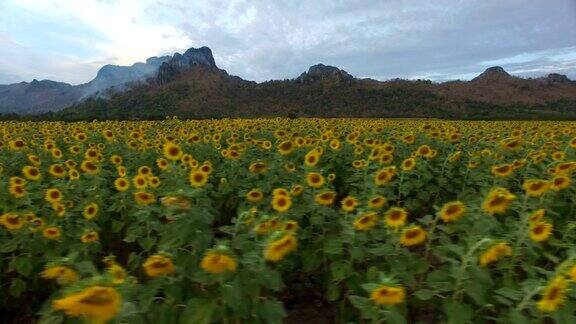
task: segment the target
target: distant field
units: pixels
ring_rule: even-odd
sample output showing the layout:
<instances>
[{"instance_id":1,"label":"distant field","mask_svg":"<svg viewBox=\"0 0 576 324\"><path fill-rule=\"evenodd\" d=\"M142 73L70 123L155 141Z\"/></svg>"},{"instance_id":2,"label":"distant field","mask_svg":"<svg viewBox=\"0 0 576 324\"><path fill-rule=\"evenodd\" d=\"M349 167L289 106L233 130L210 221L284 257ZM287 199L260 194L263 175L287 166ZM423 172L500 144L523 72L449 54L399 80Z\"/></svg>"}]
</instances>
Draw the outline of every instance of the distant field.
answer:
<instances>
[{"instance_id":1,"label":"distant field","mask_svg":"<svg viewBox=\"0 0 576 324\"><path fill-rule=\"evenodd\" d=\"M313 321L411 323L526 323L550 318L557 323L576 323L576 245L576 190L573 184L576 167L576 122L484 122L401 119L275 119L181 121L174 118L156 122L0 122L0 294L1 322L32 322L57 323L82 318L99 323L114 320L125 323L272 323Z\"/></svg>"}]
</instances>

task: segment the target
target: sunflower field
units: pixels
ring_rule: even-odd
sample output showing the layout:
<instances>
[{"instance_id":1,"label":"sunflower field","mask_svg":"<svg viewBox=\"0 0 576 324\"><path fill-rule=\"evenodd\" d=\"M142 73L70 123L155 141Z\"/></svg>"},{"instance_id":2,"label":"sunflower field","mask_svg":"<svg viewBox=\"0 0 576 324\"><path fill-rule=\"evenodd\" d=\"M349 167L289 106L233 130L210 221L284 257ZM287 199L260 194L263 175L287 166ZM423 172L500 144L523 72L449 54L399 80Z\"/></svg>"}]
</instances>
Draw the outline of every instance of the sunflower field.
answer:
<instances>
[{"instance_id":1,"label":"sunflower field","mask_svg":"<svg viewBox=\"0 0 576 324\"><path fill-rule=\"evenodd\" d=\"M576 171L576 122L481 122L426 120L347 119L263 119L181 120L170 118L163 121L41 122L0 122L0 321L52 323L281 323L306 302L315 303L336 323L576 323L576 190L573 184Z\"/></svg>"}]
</instances>

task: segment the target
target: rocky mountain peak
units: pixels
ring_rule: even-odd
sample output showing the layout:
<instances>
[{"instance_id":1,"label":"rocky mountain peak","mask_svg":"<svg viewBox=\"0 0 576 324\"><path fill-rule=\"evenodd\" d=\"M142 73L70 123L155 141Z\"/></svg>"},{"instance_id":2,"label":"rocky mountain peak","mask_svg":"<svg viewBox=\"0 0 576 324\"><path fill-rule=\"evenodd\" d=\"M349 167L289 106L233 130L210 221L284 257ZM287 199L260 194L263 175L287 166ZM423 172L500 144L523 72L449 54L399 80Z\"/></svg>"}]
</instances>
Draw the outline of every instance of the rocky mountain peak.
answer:
<instances>
[{"instance_id":1,"label":"rocky mountain peak","mask_svg":"<svg viewBox=\"0 0 576 324\"><path fill-rule=\"evenodd\" d=\"M556 83L570 83L571 81L567 76L562 74L556 73L550 73L546 78L549 82Z\"/></svg>"},{"instance_id":2,"label":"rocky mountain peak","mask_svg":"<svg viewBox=\"0 0 576 324\"><path fill-rule=\"evenodd\" d=\"M505 71L502 67L498 66L493 66L495 67L490 67L488 68L482 73L472 80L473 82L476 81L489 81L493 82L496 81L500 81L509 79L513 77Z\"/></svg>"},{"instance_id":3,"label":"rocky mountain peak","mask_svg":"<svg viewBox=\"0 0 576 324\"><path fill-rule=\"evenodd\" d=\"M322 64L317 64L310 67L307 72L302 73L296 80L303 83L307 82L325 80L331 80L341 82L349 83L355 78L347 72L336 67Z\"/></svg>"},{"instance_id":4,"label":"rocky mountain peak","mask_svg":"<svg viewBox=\"0 0 576 324\"><path fill-rule=\"evenodd\" d=\"M210 48L204 46L199 48L190 48L182 54L178 53L175 53L170 60L161 64L156 77L156 81L160 84L168 83L181 73L194 67L202 67L214 72L221 71L216 65Z\"/></svg>"}]
</instances>

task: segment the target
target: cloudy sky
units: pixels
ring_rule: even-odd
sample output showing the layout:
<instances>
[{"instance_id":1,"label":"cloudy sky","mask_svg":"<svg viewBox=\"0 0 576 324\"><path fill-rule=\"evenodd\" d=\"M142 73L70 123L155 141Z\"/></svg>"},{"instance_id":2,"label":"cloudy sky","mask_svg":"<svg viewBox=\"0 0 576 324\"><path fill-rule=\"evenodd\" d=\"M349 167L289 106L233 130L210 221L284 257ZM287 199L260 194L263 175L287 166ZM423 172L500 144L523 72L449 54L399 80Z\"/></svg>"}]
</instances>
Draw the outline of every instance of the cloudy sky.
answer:
<instances>
[{"instance_id":1,"label":"cloudy sky","mask_svg":"<svg viewBox=\"0 0 576 324\"><path fill-rule=\"evenodd\" d=\"M563 73L576 80L576 0L348 0L212 0L0 0L0 84L41 79L51 79L76 84L90 81L103 64L130 65L151 56L181 52L190 47L208 46L212 49L218 66L245 79L260 81L295 77L312 65L320 62L337 66L358 77L370 77L382 80L398 77L407 78L426 78L438 81L453 79L470 79L489 66L500 65L513 74L523 76L538 76L553 72Z\"/></svg>"}]
</instances>

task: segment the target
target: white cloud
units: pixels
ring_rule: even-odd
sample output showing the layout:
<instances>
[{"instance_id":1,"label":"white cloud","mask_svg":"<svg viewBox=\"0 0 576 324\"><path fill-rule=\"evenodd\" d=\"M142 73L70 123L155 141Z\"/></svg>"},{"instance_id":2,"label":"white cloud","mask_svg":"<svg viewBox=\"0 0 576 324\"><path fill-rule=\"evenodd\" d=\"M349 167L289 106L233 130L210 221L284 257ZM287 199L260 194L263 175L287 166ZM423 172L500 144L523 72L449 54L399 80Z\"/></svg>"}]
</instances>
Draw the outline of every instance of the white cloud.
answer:
<instances>
[{"instance_id":1,"label":"white cloud","mask_svg":"<svg viewBox=\"0 0 576 324\"><path fill-rule=\"evenodd\" d=\"M374 76L378 79L428 77L437 80L474 77L488 65L503 65L524 74L538 71L576 73L573 53L565 50L576 45L576 2L572 0L475 0L467 1L437 0L424 2L420 0L390 1L350 0L346 1L324 0L277 1L263 0L48 0L5 0L4 5L67 27L56 30L44 30L42 23L37 26L39 33L48 33L51 37L84 49L82 54L58 56L25 43L21 46L0 44L0 73L15 75L28 79L30 75L49 76L53 79L84 83L93 77L98 67L104 63L128 65L151 56L182 51L189 47L209 46L213 51L218 66L244 78L258 81L296 77L309 66L320 62L338 66L359 77ZM25 54L9 66L1 62L8 59L7 51L17 56L20 50ZM78 26L78 33L66 30L70 26ZM37 62L28 62L24 57L33 57Z\"/></svg>"},{"instance_id":2,"label":"white cloud","mask_svg":"<svg viewBox=\"0 0 576 324\"><path fill-rule=\"evenodd\" d=\"M61 0L57 1L43 0L13 0L8 4L37 15L52 19L53 21L64 20L71 21L81 26L92 29L101 36L96 39L84 39L76 37L76 42L92 45L95 50L95 56L112 58L112 63L128 65L155 55L160 51L166 51L174 49L186 48L190 43L190 39L174 26L169 24L158 24L147 19L145 12L146 7L155 1L129 0L108 1L88 0ZM61 37L70 37L65 34Z\"/></svg>"}]
</instances>

